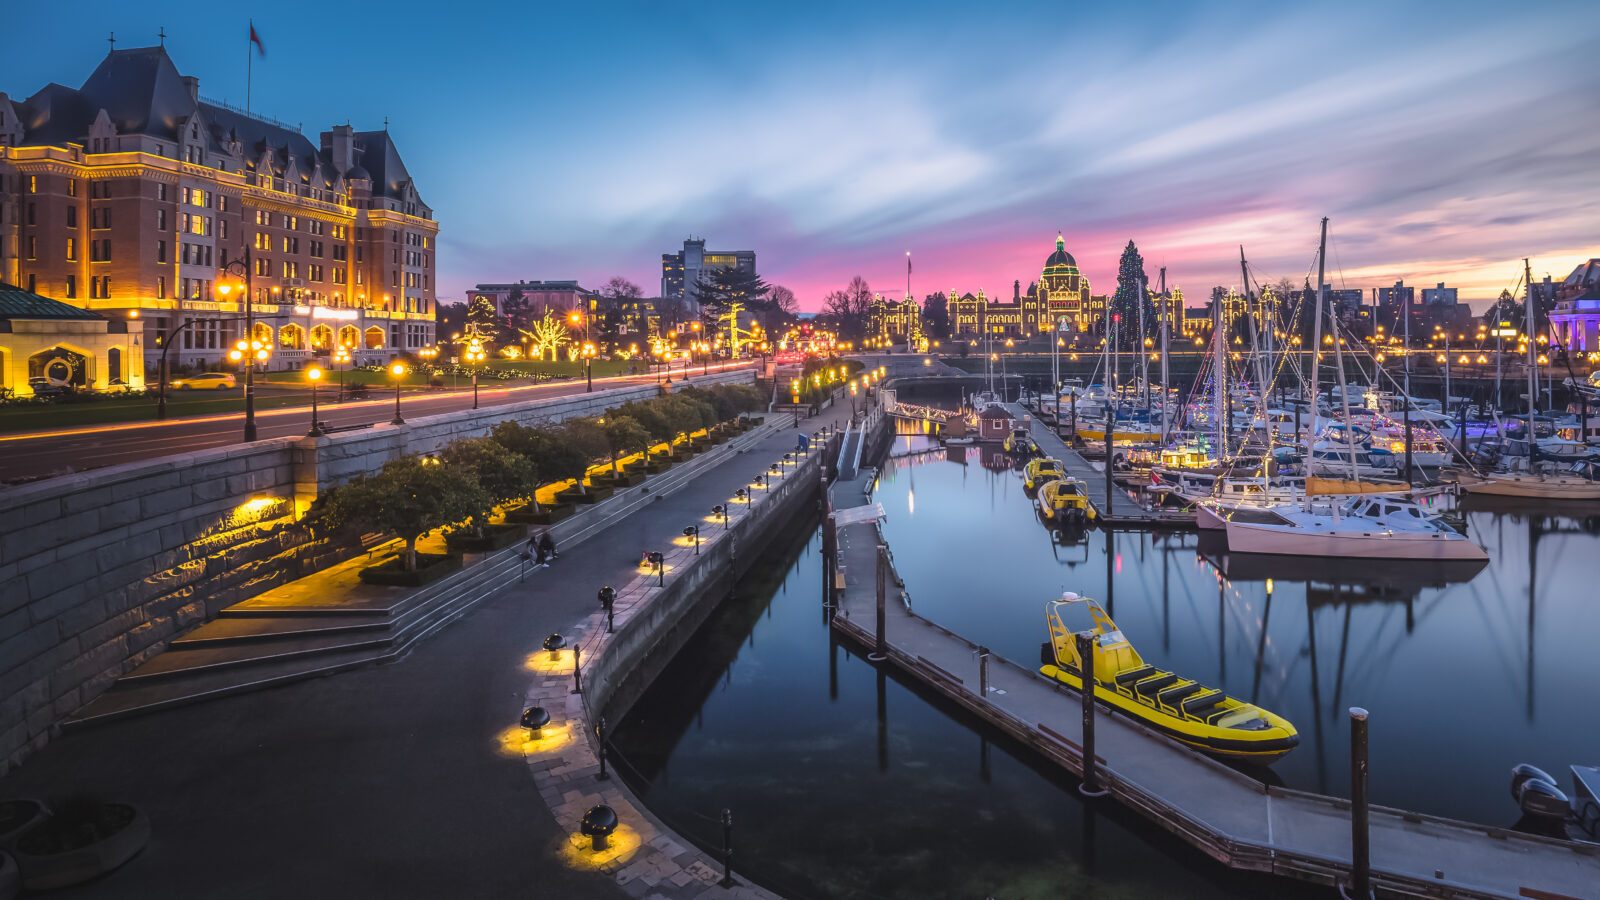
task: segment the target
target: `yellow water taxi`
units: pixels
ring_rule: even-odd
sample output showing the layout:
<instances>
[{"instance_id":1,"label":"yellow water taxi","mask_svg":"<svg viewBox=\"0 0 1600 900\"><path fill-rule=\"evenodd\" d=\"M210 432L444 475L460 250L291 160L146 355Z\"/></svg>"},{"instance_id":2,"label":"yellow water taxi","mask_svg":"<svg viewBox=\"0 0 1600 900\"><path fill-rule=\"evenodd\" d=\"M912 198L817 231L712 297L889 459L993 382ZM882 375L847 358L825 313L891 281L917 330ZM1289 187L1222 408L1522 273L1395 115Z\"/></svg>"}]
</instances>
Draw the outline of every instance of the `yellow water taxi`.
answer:
<instances>
[{"instance_id":1,"label":"yellow water taxi","mask_svg":"<svg viewBox=\"0 0 1600 900\"><path fill-rule=\"evenodd\" d=\"M1029 461L1024 470L1024 486L1026 490L1033 491L1042 488L1046 482L1059 479L1065 476L1065 469L1060 461L1050 457L1038 457Z\"/></svg>"},{"instance_id":2,"label":"yellow water taxi","mask_svg":"<svg viewBox=\"0 0 1600 900\"><path fill-rule=\"evenodd\" d=\"M1016 428L1005 439L1001 448L1007 453L1017 457L1024 457L1034 455L1040 452L1038 447L1025 429Z\"/></svg>"},{"instance_id":3,"label":"yellow water taxi","mask_svg":"<svg viewBox=\"0 0 1600 900\"><path fill-rule=\"evenodd\" d=\"M1096 512L1089 500L1086 484L1082 480L1064 475L1059 478L1045 482L1038 492L1037 502L1041 516L1049 523L1075 524L1081 526L1096 519Z\"/></svg>"},{"instance_id":4,"label":"yellow water taxi","mask_svg":"<svg viewBox=\"0 0 1600 900\"><path fill-rule=\"evenodd\" d=\"M1042 645L1042 674L1081 691L1082 680L1075 634L1086 631L1093 633L1095 698L1114 710L1183 743L1214 755L1268 764L1292 750L1298 743L1297 731L1291 723L1277 715L1145 662L1097 602L1070 592L1045 606L1050 640Z\"/></svg>"}]
</instances>

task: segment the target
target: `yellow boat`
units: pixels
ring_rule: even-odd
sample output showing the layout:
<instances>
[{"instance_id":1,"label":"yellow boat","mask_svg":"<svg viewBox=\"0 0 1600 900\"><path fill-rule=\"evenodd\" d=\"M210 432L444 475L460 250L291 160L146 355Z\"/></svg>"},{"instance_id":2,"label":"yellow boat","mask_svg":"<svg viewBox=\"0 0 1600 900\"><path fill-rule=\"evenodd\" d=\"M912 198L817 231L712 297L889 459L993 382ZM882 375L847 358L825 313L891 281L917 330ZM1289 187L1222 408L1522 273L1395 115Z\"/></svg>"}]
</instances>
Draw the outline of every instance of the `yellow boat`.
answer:
<instances>
[{"instance_id":1,"label":"yellow boat","mask_svg":"<svg viewBox=\"0 0 1600 900\"><path fill-rule=\"evenodd\" d=\"M1024 486L1026 490L1033 491L1042 488L1048 481L1060 479L1066 474L1062 463L1054 458L1044 457L1038 457L1029 461L1024 470Z\"/></svg>"},{"instance_id":2,"label":"yellow boat","mask_svg":"<svg viewBox=\"0 0 1600 900\"><path fill-rule=\"evenodd\" d=\"M1080 479L1064 475L1060 478L1045 482L1038 492L1037 501L1040 513L1047 522L1083 525L1096 519L1096 512L1089 500L1086 484Z\"/></svg>"},{"instance_id":3,"label":"yellow boat","mask_svg":"<svg viewBox=\"0 0 1600 900\"><path fill-rule=\"evenodd\" d=\"M1161 441L1162 436L1158 430L1153 430L1143 426L1135 426L1131 424L1124 425L1128 430L1120 428L1114 432L1114 444L1121 445L1143 444ZM1076 434L1081 440L1103 442L1105 438L1104 421L1096 423L1080 422Z\"/></svg>"},{"instance_id":4,"label":"yellow boat","mask_svg":"<svg viewBox=\"0 0 1600 900\"><path fill-rule=\"evenodd\" d=\"M1042 645L1042 674L1080 691L1082 679L1075 634L1085 631L1093 632L1095 698L1110 708L1187 745L1214 755L1267 764L1291 751L1298 743L1297 730L1280 716L1146 663L1096 601L1069 592L1045 607L1050 640Z\"/></svg>"},{"instance_id":5,"label":"yellow boat","mask_svg":"<svg viewBox=\"0 0 1600 900\"><path fill-rule=\"evenodd\" d=\"M1004 440L1002 446L1003 451L1016 457L1030 456L1040 452L1038 446L1027 433L1025 429L1018 428L1012 431Z\"/></svg>"}]
</instances>

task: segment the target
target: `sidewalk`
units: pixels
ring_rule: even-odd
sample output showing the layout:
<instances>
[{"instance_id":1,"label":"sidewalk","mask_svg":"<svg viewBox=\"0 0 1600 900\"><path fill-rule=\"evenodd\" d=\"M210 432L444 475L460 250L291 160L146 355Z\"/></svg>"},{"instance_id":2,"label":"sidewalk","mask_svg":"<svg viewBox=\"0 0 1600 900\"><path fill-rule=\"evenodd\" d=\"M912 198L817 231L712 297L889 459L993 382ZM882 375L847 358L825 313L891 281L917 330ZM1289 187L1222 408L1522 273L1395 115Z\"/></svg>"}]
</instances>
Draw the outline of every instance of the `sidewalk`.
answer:
<instances>
[{"instance_id":1,"label":"sidewalk","mask_svg":"<svg viewBox=\"0 0 1600 900\"><path fill-rule=\"evenodd\" d=\"M490 599L395 663L68 732L0 782L0 796L54 798L83 795L126 800L144 808L154 828L150 846L126 867L98 882L59 893L61 897L229 897L643 896L643 884L618 889L606 876L570 869L557 855L569 834L551 815L520 752L503 751L500 737L516 720L534 676L523 665L547 633L567 630L594 611L598 586L628 584L643 550L661 548L794 445L796 430L786 428L579 544L563 548L560 561ZM839 421L849 410L836 407L800 424L802 434Z\"/></svg>"}]
</instances>

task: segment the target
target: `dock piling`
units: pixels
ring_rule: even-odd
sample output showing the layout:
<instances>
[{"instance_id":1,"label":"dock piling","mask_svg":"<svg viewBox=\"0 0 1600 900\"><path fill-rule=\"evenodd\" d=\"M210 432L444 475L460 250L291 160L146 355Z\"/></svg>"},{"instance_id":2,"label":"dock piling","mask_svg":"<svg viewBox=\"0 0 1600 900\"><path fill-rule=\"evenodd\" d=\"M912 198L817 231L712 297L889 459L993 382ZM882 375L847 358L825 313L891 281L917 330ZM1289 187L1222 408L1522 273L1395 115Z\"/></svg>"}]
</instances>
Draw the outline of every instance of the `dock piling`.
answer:
<instances>
[{"instance_id":1,"label":"dock piling","mask_svg":"<svg viewBox=\"0 0 1600 900\"><path fill-rule=\"evenodd\" d=\"M1348 712L1351 722L1351 876L1349 893L1341 890L1343 896L1364 900L1372 896L1370 884L1369 813L1367 792L1368 782L1368 711L1360 707L1351 707Z\"/></svg>"},{"instance_id":2,"label":"dock piling","mask_svg":"<svg viewBox=\"0 0 1600 900\"><path fill-rule=\"evenodd\" d=\"M886 604L887 548L881 543L877 546L876 561L876 630L875 649L867 657L870 661L879 662L887 660L886 643Z\"/></svg>"},{"instance_id":3,"label":"dock piling","mask_svg":"<svg viewBox=\"0 0 1600 900\"><path fill-rule=\"evenodd\" d=\"M979 662L979 695L982 700L987 700L988 688L988 673L990 650L985 646L980 646L977 651Z\"/></svg>"},{"instance_id":4,"label":"dock piling","mask_svg":"<svg viewBox=\"0 0 1600 900\"><path fill-rule=\"evenodd\" d=\"M1106 796L1107 790L1098 787L1095 746L1094 695L1095 673L1093 649L1094 635L1086 630L1075 635L1082 679L1080 692L1082 703L1082 735L1081 739L1082 767L1079 792L1082 796L1090 798Z\"/></svg>"},{"instance_id":5,"label":"dock piling","mask_svg":"<svg viewBox=\"0 0 1600 900\"><path fill-rule=\"evenodd\" d=\"M719 885L724 888L730 888L735 884L731 869L731 860L733 853L731 841L733 822L731 810L724 808L721 812L721 821L723 828L722 850L724 873Z\"/></svg>"},{"instance_id":6,"label":"dock piling","mask_svg":"<svg viewBox=\"0 0 1600 900\"><path fill-rule=\"evenodd\" d=\"M596 780L606 780L610 777L607 771L606 730L606 720L604 716L599 716L595 727L597 739L597 751L599 770L596 776Z\"/></svg>"}]
</instances>

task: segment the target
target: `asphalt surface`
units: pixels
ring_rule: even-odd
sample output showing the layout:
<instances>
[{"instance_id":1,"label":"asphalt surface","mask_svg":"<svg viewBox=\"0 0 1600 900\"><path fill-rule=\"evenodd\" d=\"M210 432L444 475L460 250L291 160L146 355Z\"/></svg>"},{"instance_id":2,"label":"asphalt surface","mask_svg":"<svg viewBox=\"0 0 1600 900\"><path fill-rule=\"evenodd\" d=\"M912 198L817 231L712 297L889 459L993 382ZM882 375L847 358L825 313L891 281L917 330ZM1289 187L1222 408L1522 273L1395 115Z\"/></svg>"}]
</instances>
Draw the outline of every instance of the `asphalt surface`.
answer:
<instances>
[{"instance_id":1,"label":"asphalt surface","mask_svg":"<svg viewBox=\"0 0 1600 900\"><path fill-rule=\"evenodd\" d=\"M148 814L153 838L144 852L118 871L87 885L51 893L59 898L168 897L608 897L627 896L605 876L570 870L553 853L572 823L557 823L540 797L524 759L500 751L497 736L516 721L533 675L521 666L547 633L565 630L594 610L597 587L633 579L641 550L672 538L794 446L796 430L784 429L575 547L565 548L554 565L491 598L396 662L67 732L0 781L0 797L56 799L76 795L133 802ZM848 412L838 407L800 425L806 434Z\"/></svg>"},{"instance_id":2,"label":"asphalt surface","mask_svg":"<svg viewBox=\"0 0 1600 900\"><path fill-rule=\"evenodd\" d=\"M23 434L0 434L0 482L45 477L243 442L243 412L160 421L110 423ZM319 405L318 420L336 426L391 422L395 412L394 391L376 387L369 392L375 399ZM489 406L582 393L587 389L582 378L534 385L479 387L479 406ZM442 392L408 391L401 395L401 415L409 419L472 408L471 390ZM310 426L310 402L303 406L256 411L258 440L305 435ZM660 373L595 378L595 390L656 382ZM710 372L752 367L755 363L727 363L710 365Z\"/></svg>"}]
</instances>

